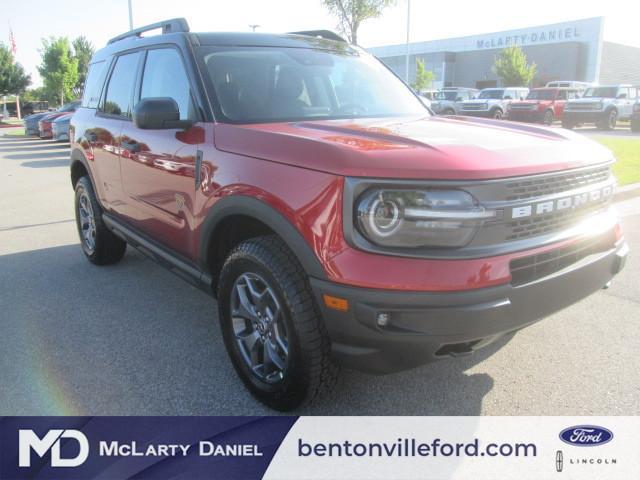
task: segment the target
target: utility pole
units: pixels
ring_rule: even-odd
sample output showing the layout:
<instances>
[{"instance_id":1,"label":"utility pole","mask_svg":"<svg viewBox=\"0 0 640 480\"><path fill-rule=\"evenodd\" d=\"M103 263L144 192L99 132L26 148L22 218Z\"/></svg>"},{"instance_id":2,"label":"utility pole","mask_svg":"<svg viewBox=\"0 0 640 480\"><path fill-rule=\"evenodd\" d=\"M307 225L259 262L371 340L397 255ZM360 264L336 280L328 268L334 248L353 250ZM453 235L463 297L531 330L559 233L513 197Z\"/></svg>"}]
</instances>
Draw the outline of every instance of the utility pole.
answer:
<instances>
[{"instance_id":1,"label":"utility pole","mask_svg":"<svg viewBox=\"0 0 640 480\"><path fill-rule=\"evenodd\" d=\"M406 36L406 40L405 63L405 80L408 85L409 83L409 65L410 43L409 45L410 39L410 20L411 0L407 0L407 17Z\"/></svg>"},{"instance_id":2,"label":"utility pole","mask_svg":"<svg viewBox=\"0 0 640 480\"><path fill-rule=\"evenodd\" d=\"M132 4L132 0L128 0L128 4L129 22L129 26L130 30L133 30L133 21Z\"/></svg>"}]
</instances>

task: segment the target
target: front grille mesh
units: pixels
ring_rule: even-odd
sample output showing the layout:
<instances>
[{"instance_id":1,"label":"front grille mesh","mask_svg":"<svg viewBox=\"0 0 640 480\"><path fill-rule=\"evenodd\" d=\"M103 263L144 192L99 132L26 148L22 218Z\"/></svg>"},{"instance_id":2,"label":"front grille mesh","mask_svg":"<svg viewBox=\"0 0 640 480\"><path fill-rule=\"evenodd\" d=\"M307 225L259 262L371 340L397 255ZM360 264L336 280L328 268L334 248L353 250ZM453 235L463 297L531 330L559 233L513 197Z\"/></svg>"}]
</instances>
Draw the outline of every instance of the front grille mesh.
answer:
<instances>
[{"instance_id":1,"label":"front grille mesh","mask_svg":"<svg viewBox=\"0 0 640 480\"><path fill-rule=\"evenodd\" d=\"M551 176L544 178L525 180L508 183L506 186L509 192L507 201L519 200L550 195L587 186L605 181L610 177L611 172L609 166L594 169Z\"/></svg>"},{"instance_id":2,"label":"front grille mesh","mask_svg":"<svg viewBox=\"0 0 640 480\"><path fill-rule=\"evenodd\" d=\"M510 269L512 277L512 285L517 286L526 284L553 274L591 255L607 251L613 247L615 243L615 239L614 234L611 233L581 241L565 247L542 253L516 259L510 262Z\"/></svg>"}]
</instances>

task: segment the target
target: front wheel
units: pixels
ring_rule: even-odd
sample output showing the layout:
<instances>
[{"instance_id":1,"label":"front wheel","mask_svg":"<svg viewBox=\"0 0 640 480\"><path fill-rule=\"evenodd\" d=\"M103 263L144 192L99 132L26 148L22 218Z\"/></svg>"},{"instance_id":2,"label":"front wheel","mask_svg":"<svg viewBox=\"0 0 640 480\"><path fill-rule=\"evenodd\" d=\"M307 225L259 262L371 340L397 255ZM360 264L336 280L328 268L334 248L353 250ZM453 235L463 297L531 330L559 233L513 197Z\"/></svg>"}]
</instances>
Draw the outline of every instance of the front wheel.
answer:
<instances>
[{"instance_id":1,"label":"front wheel","mask_svg":"<svg viewBox=\"0 0 640 480\"><path fill-rule=\"evenodd\" d=\"M571 130L575 128L575 126L576 126L574 122L564 119L562 121L562 126L563 128Z\"/></svg>"},{"instance_id":2,"label":"front wheel","mask_svg":"<svg viewBox=\"0 0 640 480\"><path fill-rule=\"evenodd\" d=\"M257 399L276 410L287 411L312 401L318 394L332 386L336 377L336 368L330 357L330 340L303 269L284 243L275 236L264 236L247 240L238 245L226 260L220 275L218 293L219 318L225 345L234 367L247 388Z\"/></svg>"},{"instance_id":3,"label":"front wheel","mask_svg":"<svg viewBox=\"0 0 640 480\"><path fill-rule=\"evenodd\" d=\"M596 124L597 127L602 130L614 130L617 124L618 114L617 110L613 109L606 113L606 117Z\"/></svg>"},{"instance_id":4,"label":"front wheel","mask_svg":"<svg viewBox=\"0 0 640 480\"><path fill-rule=\"evenodd\" d=\"M554 116L553 111L549 110L546 110L543 119L543 123L548 126L552 125L554 118Z\"/></svg>"},{"instance_id":5,"label":"front wheel","mask_svg":"<svg viewBox=\"0 0 640 480\"><path fill-rule=\"evenodd\" d=\"M499 109L495 109L495 110L491 112L491 118L500 120L501 119L503 118L503 112Z\"/></svg>"},{"instance_id":6,"label":"front wheel","mask_svg":"<svg viewBox=\"0 0 640 480\"><path fill-rule=\"evenodd\" d=\"M83 251L89 261L97 265L106 265L116 263L124 256L126 249L126 242L115 235L104 225L102 218L102 210L98 202L90 180L87 176L83 176L77 182L75 188L75 211L77 228Z\"/></svg>"}]
</instances>

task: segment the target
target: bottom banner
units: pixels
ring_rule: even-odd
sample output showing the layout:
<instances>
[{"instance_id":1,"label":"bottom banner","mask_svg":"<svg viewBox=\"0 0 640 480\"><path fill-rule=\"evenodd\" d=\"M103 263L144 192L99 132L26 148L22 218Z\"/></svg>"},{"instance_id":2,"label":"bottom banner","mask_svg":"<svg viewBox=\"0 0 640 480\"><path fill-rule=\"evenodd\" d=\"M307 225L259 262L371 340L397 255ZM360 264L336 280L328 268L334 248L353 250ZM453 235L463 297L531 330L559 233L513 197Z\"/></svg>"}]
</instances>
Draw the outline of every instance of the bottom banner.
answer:
<instances>
[{"instance_id":1,"label":"bottom banner","mask_svg":"<svg viewBox=\"0 0 640 480\"><path fill-rule=\"evenodd\" d=\"M628 480L640 478L640 418L636 417L5 417L0 420L0 479L42 478L119 478L296 479L328 479L335 478L517 480L569 479Z\"/></svg>"}]
</instances>

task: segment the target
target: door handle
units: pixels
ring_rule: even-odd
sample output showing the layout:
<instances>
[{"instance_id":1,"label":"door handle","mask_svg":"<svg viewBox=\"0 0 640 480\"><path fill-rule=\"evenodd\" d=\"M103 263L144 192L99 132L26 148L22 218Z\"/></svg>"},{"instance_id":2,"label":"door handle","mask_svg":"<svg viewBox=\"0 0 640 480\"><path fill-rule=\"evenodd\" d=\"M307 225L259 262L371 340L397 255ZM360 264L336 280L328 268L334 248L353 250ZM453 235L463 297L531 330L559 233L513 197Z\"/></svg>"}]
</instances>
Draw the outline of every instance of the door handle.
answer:
<instances>
[{"instance_id":1,"label":"door handle","mask_svg":"<svg viewBox=\"0 0 640 480\"><path fill-rule=\"evenodd\" d=\"M203 153L201 150L197 150L196 154L195 165L194 177L195 181L195 189L198 190L200 186L201 180L201 169L203 157Z\"/></svg>"}]
</instances>

